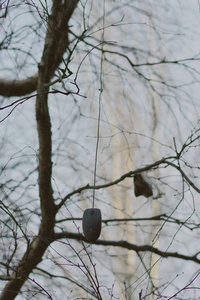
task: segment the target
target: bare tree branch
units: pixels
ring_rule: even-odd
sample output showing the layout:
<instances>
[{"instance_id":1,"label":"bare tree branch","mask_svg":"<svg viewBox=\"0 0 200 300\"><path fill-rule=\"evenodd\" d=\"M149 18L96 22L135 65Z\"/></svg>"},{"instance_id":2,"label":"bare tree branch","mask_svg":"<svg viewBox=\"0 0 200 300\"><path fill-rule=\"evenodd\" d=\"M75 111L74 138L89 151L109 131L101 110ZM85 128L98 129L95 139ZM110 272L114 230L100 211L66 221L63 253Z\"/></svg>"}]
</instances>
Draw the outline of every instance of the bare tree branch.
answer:
<instances>
[{"instance_id":1,"label":"bare tree branch","mask_svg":"<svg viewBox=\"0 0 200 300\"><path fill-rule=\"evenodd\" d=\"M31 93L35 91L37 88L38 75L33 75L35 76L26 79L20 80L8 80L1 78L0 79L0 95L8 97L17 96L23 96Z\"/></svg>"},{"instance_id":2,"label":"bare tree branch","mask_svg":"<svg viewBox=\"0 0 200 300\"><path fill-rule=\"evenodd\" d=\"M111 182L100 185L96 185L95 187L88 184L73 191L65 196L57 206L56 210L59 210L62 205L66 202L66 200L73 196L73 195L78 194L85 190L89 190L107 188L117 184L121 182L127 178L133 177L136 173L137 174L155 169L159 167L160 165L164 164L167 166L171 166L179 171L184 179L188 182L189 186L190 184L196 192L200 193L200 190L189 178L179 166L174 163L173 163L169 160L177 160L180 158L175 156L171 156L159 160L154 163L145 166L138 169L134 171L131 171L122 175L121 177Z\"/></svg>"},{"instance_id":3,"label":"bare tree branch","mask_svg":"<svg viewBox=\"0 0 200 300\"><path fill-rule=\"evenodd\" d=\"M169 258L167 257L169 257L181 259L191 261L200 264L200 259L198 259L199 252L192 256L181 254L177 252L173 252L163 251L149 245L143 245L139 246L134 244L132 244L126 241L103 240L102 240L98 240L95 242L91 242L91 244L107 246L124 248L128 250L132 250L136 252L136 253L143 252L148 252L156 254L161 257ZM83 241L89 243L83 235L75 233L67 232L64 232L60 233L55 233L54 238L55 240L59 240L64 238L69 239L75 239L78 241Z\"/></svg>"}]
</instances>

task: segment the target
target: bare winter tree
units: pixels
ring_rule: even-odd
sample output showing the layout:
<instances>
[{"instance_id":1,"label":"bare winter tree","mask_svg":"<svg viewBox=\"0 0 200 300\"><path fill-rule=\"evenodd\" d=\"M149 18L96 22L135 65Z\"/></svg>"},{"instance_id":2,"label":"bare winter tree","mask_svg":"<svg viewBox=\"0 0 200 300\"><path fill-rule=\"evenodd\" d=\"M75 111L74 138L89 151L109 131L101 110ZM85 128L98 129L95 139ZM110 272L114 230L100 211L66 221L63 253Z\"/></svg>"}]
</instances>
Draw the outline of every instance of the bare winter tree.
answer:
<instances>
[{"instance_id":1,"label":"bare winter tree","mask_svg":"<svg viewBox=\"0 0 200 300\"><path fill-rule=\"evenodd\" d=\"M0 300L25 299L197 299L199 291L199 234L200 214L199 195L200 191L199 180L200 131L199 122L199 18L198 3L168 1L165 5L153 1L95 1L86 0L20 1L6 0L0 2L0 105L0 139L0 217L1 221ZM102 229L100 238L90 243L84 236L82 230L82 218L84 210L93 206L102 210Z\"/></svg>"}]
</instances>

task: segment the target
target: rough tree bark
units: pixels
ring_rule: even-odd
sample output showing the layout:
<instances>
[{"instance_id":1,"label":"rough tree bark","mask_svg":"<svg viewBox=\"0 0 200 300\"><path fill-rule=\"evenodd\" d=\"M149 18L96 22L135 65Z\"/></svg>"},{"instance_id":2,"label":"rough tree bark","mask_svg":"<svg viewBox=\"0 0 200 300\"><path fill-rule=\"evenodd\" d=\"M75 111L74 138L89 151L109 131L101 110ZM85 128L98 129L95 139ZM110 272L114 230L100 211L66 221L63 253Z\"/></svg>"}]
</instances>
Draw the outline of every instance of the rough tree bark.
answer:
<instances>
[{"instance_id":1,"label":"rough tree bark","mask_svg":"<svg viewBox=\"0 0 200 300\"><path fill-rule=\"evenodd\" d=\"M31 79L27 79L22 81L10 81L0 80L0 92L5 95L7 86L7 96L17 96L35 91L37 81L36 115L39 143L39 191L41 211L41 222L38 234L27 246L27 250L20 262L13 271L11 278L6 285L0 296L0 300L12 300L19 294L21 288L31 272L42 259L43 254L53 239L56 209L54 203L51 183L52 167L51 157L52 153L51 128L51 124L48 106L48 93L49 89L48 84L62 60L63 55L68 46L68 23L77 5L78 0L66 0L63 4L61 0L53 0L52 12L48 19L48 23L46 36L43 53L39 69L38 74Z\"/></svg>"}]
</instances>

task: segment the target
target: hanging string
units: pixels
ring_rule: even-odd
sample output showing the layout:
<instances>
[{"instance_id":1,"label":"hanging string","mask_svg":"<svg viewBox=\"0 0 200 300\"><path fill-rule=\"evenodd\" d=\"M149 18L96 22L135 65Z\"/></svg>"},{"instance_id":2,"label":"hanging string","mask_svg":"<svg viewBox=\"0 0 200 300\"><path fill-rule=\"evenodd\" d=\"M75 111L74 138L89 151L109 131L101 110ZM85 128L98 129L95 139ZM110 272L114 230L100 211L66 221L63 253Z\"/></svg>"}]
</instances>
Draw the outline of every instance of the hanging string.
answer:
<instances>
[{"instance_id":1,"label":"hanging string","mask_svg":"<svg viewBox=\"0 0 200 300\"><path fill-rule=\"evenodd\" d=\"M94 208L95 197L96 183L97 164L98 156L99 141L100 135L100 125L101 111L101 107L103 87L103 62L104 54L103 50L104 42L104 37L105 19L104 21L105 13L105 0L103 2L103 20L102 39L102 43L101 41L102 47L101 55L100 74L100 90L98 102L98 114L97 133L97 139L96 143L95 160L94 173L93 190L93 198L92 207Z\"/></svg>"},{"instance_id":2,"label":"hanging string","mask_svg":"<svg viewBox=\"0 0 200 300\"><path fill-rule=\"evenodd\" d=\"M101 96L102 92L100 92L99 99L98 117L97 132L97 138L96 147L95 158L94 175L94 182L93 187L94 185L93 194L93 200L92 207L94 208L95 195L96 185L96 177L97 167L98 151L99 142L100 128L100 124L101 108Z\"/></svg>"},{"instance_id":3,"label":"hanging string","mask_svg":"<svg viewBox=\"0 0 200 300\"><path fill-rule=\"evenodd\" d=\"M95 158L94 175L94 181L93 187L94 185L93 194L93 200L92 207L94 208L95 195L96 185L96 179L97 167L98 153L99 145L100 131L100 127L101 109L102 91L103 91L102 68L103 62L103 58L101 55L101 75L100 73L101 78L100 80L101 84L99 96L98 107L98 115L97 132L97 138L96 145ZM103 48L103 43L102 46Z\"/></svg>"}]
</instances>

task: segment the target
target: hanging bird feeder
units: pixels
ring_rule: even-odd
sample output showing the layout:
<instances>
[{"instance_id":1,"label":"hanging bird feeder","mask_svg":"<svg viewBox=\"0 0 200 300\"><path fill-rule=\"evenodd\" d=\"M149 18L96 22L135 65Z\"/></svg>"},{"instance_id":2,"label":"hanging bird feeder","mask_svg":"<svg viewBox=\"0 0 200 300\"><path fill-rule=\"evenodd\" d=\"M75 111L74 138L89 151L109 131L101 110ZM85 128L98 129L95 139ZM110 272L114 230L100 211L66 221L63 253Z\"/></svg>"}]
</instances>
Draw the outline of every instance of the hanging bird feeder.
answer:
<instances>
[{"instance_id":1,"label":"hanging bird feeder","mask_svg":"<svg viewBox=\"0 0 200 300\"><path fill-rule=\"evenodd\" d=\"M100 209L96 208L94 208L95 197L96 183L97 163L98 151L99 140L100 128L101 105L101 94L103 90L102 81L101 84L101 90L99 98L98 116L97 133L96 150L95 154L94 175L93 199L93 203L92 208L85 209L82 220L82 224L83 232L85 237L88 241L92 242L96 241L99 237L101 232L102 220L101 213Z\"/></svg>"},{"instance_id":2,"label":"hanging bird feeder","mask_svg":"<svg viewBox=\"0 0 200 300\"><path fill-rule=\"evenodd\" d=\"M96 208L89 208L84 211L82 222L83 234L84 232L85 237L88 241L92 242L96 241L99 237L101 232L101 213L100 209Z\"/></svg>"}]
</instances>

